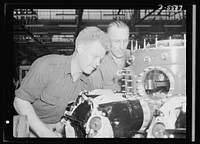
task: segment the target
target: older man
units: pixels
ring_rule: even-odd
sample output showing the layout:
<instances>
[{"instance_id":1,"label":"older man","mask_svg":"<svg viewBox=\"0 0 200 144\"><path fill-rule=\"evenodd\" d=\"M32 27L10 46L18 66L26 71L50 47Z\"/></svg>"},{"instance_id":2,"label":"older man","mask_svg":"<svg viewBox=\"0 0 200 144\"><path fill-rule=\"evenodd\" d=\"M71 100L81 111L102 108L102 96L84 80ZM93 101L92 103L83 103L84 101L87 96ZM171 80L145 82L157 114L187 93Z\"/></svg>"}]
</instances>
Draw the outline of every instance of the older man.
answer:
<instances>
[{"instance_id":1,"label":"older man","mask_svg":"<svg viewBox=\"0 0 200 144\"><path fill-rule=\"evenodd\" d=\"M121 91L121 77L117 75L117 71L120 70L122 70L124 68L126 63L126 59L130 56L130 50L127 49L127 48L129 41L129 29L127 25L123 22L119 20L116 20L108 25L108 27L107 32L112 42L111 50L104 58L101 64L95 72L90 75L90 80L94 85L96 90L97 89L111 89L114 91Z\"/></svg>"}]
</instances>

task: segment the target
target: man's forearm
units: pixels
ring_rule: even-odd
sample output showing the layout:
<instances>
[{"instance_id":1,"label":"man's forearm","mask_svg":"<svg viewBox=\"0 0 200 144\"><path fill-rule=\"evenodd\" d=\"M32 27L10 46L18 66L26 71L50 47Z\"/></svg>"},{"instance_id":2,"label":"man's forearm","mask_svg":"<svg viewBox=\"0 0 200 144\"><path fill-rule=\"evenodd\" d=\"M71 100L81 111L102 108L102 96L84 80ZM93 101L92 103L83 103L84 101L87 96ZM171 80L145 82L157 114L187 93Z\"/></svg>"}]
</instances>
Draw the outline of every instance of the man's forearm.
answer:
<instances>
[{"instance_id":1,"label":"man's forearm","mask_svg":"<svg viewBox=\"0 0 200 144\"><path fill-rule=\"evenodd\" d=\"M55 133L49 130L45 125L38 117L35 112L33 107L29 102L16 97L15 96L14 105L14 106L16 110L19 113L17 114L23 115L27 115L30 128L40 137L55 137Z\"/></svg>"}]
</instances>

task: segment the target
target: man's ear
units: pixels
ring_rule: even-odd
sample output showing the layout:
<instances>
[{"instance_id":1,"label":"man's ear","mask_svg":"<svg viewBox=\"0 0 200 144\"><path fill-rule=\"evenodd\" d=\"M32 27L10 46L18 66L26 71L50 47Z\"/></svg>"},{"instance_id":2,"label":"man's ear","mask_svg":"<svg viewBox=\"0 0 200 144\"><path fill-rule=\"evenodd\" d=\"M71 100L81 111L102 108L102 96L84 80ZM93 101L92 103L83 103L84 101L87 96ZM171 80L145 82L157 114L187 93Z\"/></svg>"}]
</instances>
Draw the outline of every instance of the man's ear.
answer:
<instances>
[{"instance_id":1,"label":"man's ear","mask_svg":"<svg viewBox=\"0 0 200 144\"><path fill-rule=\"evenodd\" d=\"M76 51L80 54L83 53L84 49L84 45L83 44L79 44L76 49L78 50Z\"/></svg>"}]
</instances>

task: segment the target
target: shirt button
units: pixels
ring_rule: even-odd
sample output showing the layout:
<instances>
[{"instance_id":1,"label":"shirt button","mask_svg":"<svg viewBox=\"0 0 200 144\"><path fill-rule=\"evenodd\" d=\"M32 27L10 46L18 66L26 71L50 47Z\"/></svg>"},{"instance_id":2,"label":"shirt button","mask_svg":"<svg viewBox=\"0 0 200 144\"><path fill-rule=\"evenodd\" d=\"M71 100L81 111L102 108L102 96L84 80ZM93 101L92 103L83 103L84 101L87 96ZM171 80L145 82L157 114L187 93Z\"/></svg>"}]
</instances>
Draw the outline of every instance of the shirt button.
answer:
<instances>
[{"instance_id":1,"label":"shirt button","mask_svg":"<svg viewBox=\"0 0 200 144\"><path fill-rule=\"evenodd\" d=\"M55 127L51 130L54 132L56 132L56 128Z\"/></svg>"}]
</instances>

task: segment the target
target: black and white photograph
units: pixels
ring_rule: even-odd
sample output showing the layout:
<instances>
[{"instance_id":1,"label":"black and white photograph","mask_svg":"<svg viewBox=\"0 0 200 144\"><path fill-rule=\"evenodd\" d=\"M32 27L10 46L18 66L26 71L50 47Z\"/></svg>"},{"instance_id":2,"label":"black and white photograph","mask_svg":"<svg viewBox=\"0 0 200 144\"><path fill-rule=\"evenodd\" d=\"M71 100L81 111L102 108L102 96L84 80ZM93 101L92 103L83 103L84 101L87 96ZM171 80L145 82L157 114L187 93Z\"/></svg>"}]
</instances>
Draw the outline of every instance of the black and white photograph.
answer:
<instances>
[{"instance_id":1,"label":"black and white photograph","mask_svg":"<svg viewBox=\"0 0 200 144\"><path fill-rule=\"evenodd\" d=\"M100 3L99 7L91 5L76 5L64 4L6 3L4 7L3 47L6 56L5 61L4 78L5 84L3 96L3 141L7 142L42 141L71 142L100 143L107 142L134 141L140 142L157 141L165 142L166 141L195 142L195 128L196 98L195 93L196 21L196 5L192 4L165 3L151 4L135 4L110 6Z\"/></svg>"}]
</instances>

